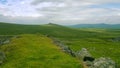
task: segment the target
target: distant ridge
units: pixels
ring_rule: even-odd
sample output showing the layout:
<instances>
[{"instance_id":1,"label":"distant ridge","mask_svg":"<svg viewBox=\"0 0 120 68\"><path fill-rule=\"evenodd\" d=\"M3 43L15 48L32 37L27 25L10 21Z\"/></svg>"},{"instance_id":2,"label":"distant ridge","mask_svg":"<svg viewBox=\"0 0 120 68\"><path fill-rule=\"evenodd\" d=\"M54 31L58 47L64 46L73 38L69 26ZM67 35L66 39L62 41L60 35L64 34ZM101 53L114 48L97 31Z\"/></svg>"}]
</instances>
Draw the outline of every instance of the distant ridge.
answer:
<instances>
[{"instance_id":1,"label":"distant ridge","mask_svg":"<svg viewBox=\"0 0 120 68\"><path fill-rule=\"evenodd\" d=\"M44 35L48 34L47 35L58 37L58 36L62 37L63 35L63 37L70 36L70 37L74 36L78 36L80 32L81 33L90 33L82 30L78 30L71 28L60 25L55 24L51 23L42 25L31 25L17 24L4 23L0 23L0 35L11 35L26 34L34 34L39 33Z\"/></svg>"},{"instance_id":2,"label":"distant ridge","mask_svg":"<svg viewBox=\"0 0 120 68\"><path fill-rule=\"evenodd\" d=\"M102 23L98 24L82 24L72 25L68 27L81 28L116 28L116 29L120 28L120 24L107 24Z\"/></svg>"}]
</instances>

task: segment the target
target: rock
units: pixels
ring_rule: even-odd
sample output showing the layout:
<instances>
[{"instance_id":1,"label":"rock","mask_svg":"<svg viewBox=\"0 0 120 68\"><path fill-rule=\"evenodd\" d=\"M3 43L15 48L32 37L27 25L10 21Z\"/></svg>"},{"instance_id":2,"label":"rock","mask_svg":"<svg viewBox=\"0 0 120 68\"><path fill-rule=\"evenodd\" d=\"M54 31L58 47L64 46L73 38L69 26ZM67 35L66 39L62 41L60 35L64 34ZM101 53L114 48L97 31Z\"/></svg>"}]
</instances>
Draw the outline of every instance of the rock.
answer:
<instances>
[{"instance_id":1,"label":"rock","mask_svg":"<svg viewBox=\"0 0 120 68\"><path fill-rule=\"evenodd\" d=\"M83 60L84 65L88 67L92 66L93 64L94 59L95 60L87 50L86 48L82 48L81 50L76 53L76 57L77 57L81 60Z\"/></svg>"},{"instance_id":2,"label":"rock","mask_svg":"<svg viewBox=\"0 0 120 68\"><path fill-rule=\"evenodd\" d=\"M11 40L6 40L2 43L4 44L8 44L10 41Z\"/></svg>"},{"instance_id":3,"label":"rock","mask_svg":"<svg viewBox=\"0 0 120 68\"><path fill-rule=\"evenodd\" d=\"M58 43L58 46L63 47L65 47L65 45L61 43Z\"/></svg>"},{"instance_id":4,"label":"rock","mask_svg":"<svg viewBox=\"0 0 120 68\"><path fill-rule=\"evenodd\" d=\"M62 46L63 51L69 54L74 57L75 57L75 53L69 48L71 47L66 46Z\"/></svg>"},{"instance_id":5,"label":"rock","mask_svg":"<svg viewBox=\"0 0 120 68\"><path fill-rule=\"evenodd\" d=\"M102 58L97 59L94 61L92 66L88 68L116 68L116 65L114 61L109 58L105 58L101 57Z\"/></svg>"},{"instance_id":6,"label":"rock","mask_svg":"<svg viewBox=\"0 0 120 68\"><path fill-rule=\"evenodd\" d=\"M84 64L88 67L89 67L93 66L93 62L89 61L85 61Z\"/></svg>"},{"instance_id":7,"label":"rock","mask_svg":"<svg viewBox=\"0 0 120 68\"><path fill-rule=\"evenodd\" d=\"M0 40L0 45L2 45L7 44L11 41L7 39L8 40Z\"/></svg>"},{"instance_id":8,"label":"rock","mask_svg":"<svg viewBox=\"0 0 120 68\"><path fill-rule=\"evenodd\" d=\"M0 52L0 64L2 64L6 57L4 53L5 52Z\"/></svg>"},{"instance_id":9,"label":"rock","mask_svg":"<svg viewBox=\"0 0 120 68\"><path fill-rule=\"evenodd\" d=\"M78 58L83 60L85 56L86 57L92 57L90 53L88 52L86 48L82 48L80 51L76 52L76 55Z\"/></svg>"},{"instance_id":10,"label":"rock","mask_svg":"<svg viewBox=\"0 0 120 68\"><path fill-rule=\"evenodd\" d=\"M88 52L86 48L82 48L81 50L76 53L76 57L79 57L77 58L82 59L85 66L85 67L90 68L117 68L116 65L116 63L112 60L110 58L106 58L102 57L97 59L93 58L89 52Z\"/></svg>"},{"instance_id":11,"label":"rock","mask_svg":"<svg viewBox=\"0 0 120 68\"><path fill-rule=\"evenodd\" d=\"M69 54L74 57L75 57L75 52L73 52L71 48L65 45L61 42L55 38L51 38L55 41L52 42L54 43L58 46L65 52Z\"/></svg>"}]
</instances>

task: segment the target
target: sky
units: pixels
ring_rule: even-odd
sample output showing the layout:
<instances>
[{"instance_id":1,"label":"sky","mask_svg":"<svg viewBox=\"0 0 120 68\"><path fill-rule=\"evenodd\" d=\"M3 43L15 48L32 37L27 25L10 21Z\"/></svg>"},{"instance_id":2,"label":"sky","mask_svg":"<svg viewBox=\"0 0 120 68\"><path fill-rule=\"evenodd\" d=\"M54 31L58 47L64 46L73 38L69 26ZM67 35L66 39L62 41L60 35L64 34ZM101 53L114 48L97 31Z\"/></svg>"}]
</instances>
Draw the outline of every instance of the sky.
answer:
<instances>
[{"instance_id":1,"label":"sky","mask_svg":"<svg viewBox=\"0 0 120 68\"><path fill-rule=\"evenodd\" d=\"M19 24L43 24L52 23L65 25L82 24L95 24L99 23L114 24L120 24L120 0L0 0L0 22L14 23Z\"/></svg>"}]
</instances>

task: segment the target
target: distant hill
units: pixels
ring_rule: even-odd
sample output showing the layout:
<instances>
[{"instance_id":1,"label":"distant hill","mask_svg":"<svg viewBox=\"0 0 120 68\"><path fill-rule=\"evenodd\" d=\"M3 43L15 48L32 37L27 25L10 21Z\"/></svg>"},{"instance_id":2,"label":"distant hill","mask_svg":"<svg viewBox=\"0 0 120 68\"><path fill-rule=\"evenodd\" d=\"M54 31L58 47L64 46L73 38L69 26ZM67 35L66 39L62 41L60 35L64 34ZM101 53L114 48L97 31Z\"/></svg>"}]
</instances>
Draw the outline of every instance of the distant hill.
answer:
<instances>
[{"instance_id":1,"label":"distant hill","mask_svg":"<svg viewBox=\"0 0 120 68\"><path fill-rule=\"evenodd\" d=\"M27 34L34 34L39 33L45 35L56 37L65 38L65 37L68 38L78 38L78 36L81 37L85 37L83 36L87 37L90 33L92 33L91 36L94 36L92 35L97 34L92 32L82 30L78 30L76 29L63 26L55 24L49 23L50 24L40 25L26 25L12 24L4 23L0 23L0 35L12 35Z\"/></svg>"},{"instance_id":2,"label":"distant hill","mask_svg":"<svg viewBox=\"0 0 120 68\"><path fill-rule=\"evenodd\" d=\"M106 24L103 23L99 24L82 24L72 25L69 27L80 28L118 28L116 29L120 28L120 24Z\"/></svg>"}]
</instances>

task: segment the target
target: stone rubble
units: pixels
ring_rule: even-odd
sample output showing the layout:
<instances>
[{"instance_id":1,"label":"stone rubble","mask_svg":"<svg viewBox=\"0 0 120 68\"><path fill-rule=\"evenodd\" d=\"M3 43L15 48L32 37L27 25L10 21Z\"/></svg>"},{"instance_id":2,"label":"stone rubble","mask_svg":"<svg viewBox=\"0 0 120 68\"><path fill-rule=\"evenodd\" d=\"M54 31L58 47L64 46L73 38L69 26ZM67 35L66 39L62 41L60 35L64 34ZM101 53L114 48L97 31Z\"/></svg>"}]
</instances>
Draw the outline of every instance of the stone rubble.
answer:
<instances>
[{"instance_id":1,"label":"stone rubble","mask_svg":"<svg viewBox=\"0 0 120 68\"><path fill-rule=\"evenodd\" d=\"M94 60L94 59L91 55L87 50L88 49L82 48L81 51L80 51L76 54L79 54L77 56L83 59L87 56L86 61L83 61L85 65L89 68L117 68L116 65L116 63L112 60L109 58L101 57Z\"/></svg>"},{"instance_id":2,"label":"stone rubble","mask_svg":"<svg viewBox=\"0 0 120 68\"><path fill-rule=\"evenodd\" d=\"M76 56L80 59L84 59L84 57L92 57L90 53L88 52L86 48L82 48L81 50L76 52Z\"/></svg>"}]
</instances>

